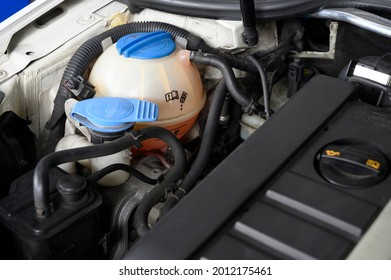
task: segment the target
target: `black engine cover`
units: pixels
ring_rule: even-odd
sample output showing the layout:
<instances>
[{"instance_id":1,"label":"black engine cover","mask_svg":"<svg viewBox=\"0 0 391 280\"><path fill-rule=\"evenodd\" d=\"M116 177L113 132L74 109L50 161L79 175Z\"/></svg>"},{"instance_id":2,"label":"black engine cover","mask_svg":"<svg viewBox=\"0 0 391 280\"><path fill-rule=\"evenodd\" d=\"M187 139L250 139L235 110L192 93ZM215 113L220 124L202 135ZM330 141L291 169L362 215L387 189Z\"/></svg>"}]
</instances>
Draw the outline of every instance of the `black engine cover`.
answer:
<instances>
[{"instance_id":1,"label":"black engine cover","mask_svg":"<svg viewBox=\"0 0 391 280\"><path fill-rule=\"evenodd\" d=\"M342 259L346 257L391 197L391 179L388 175L388 164L391 154L391 116L390 111L357 101L354 86L347 82L320 75L313 78L304 88L213 171L145 236L138 241L125 257L133 259L174 259L197 258L220 259ZM376 176L377 171L382 177L358 188L336 184L323 177L319 165L324 148L333 147L331 154L340 155L345 151L337 143L359 143L358 147L365 147L365 152L354 164L363 160L362 168L372 168L370 174ZM349 173L353 168L342 168L340 176L361 176L361 173ZM381 159L370 157L381 153Z\"/></svg>"}]
</instances>

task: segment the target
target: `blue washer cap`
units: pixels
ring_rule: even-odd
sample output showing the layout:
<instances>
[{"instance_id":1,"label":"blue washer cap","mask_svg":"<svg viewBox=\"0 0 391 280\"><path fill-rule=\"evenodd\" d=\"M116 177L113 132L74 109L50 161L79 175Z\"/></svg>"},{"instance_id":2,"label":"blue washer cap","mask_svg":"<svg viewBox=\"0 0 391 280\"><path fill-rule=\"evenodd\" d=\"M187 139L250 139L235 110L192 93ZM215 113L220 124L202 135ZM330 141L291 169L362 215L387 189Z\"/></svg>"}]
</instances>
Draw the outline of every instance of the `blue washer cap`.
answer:
<instances>
[{"instance_id":1,"label":"blue washer cap","mask_svg":"<svg viewBox=\"0 0 391 280\"><path fill-rule=\"evenodd\" d=\"M164 31L158 31L154 32L149 32L135 33L127 35L122 37L117 41L116 46L119 54L127 58L146 59L150 59L161 58L169 55L175 50L176 46L171 36L171 34Z\"/></svg>"},{"instance_id":2,"label":"blue washer cap","mask_svg":"<svg viewBox=\"0 0 391 280\"><path fill-rule=\"evenodd\" d=\"M158 106L154 103L142 100L114 97L99 97L81 101L76 103L71 113L71 117L92 130L104 133L111 133L124 131L132 127L137 122L149 122L156 121L158 117Z\"/></svg>"}]
</instances>

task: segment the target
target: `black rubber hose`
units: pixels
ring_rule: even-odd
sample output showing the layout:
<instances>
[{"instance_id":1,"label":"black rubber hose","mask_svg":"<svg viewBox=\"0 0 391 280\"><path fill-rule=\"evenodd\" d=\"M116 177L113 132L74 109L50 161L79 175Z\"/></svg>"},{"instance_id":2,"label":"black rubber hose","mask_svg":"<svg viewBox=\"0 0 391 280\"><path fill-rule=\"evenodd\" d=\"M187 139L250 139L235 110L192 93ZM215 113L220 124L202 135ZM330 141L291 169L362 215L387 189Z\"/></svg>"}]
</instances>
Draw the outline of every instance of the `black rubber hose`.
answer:
<instances>
[{"instance_id":1,"label":"black rubber hose","mask_svg":"<svg viewBox=\"0 0 391 280\"><path fill-rule=\"evenodd\" d=\"M155 185L160 182L158 179L154 179L147 176L139 171L133 167L125 164L115 164L108 166L90 175L86 178L89 183L95 183L102 179L102 178L110 173L120 170L127 172L141 181L147 184L151 185Z\"/></svg>"},{"instance_id":2,"label":"black rubber hose","mask_svg":"<svg viewBox=\"0 0 391 280\"><path fill-rule=\"evenodd\" d=\"M197 64L203 64L218 68L221 72L224 78L228 90L233 98L242 106L245 113L254 114L252 113L259 114L263 111L259 103L243 93L238 84L232 69L225 59L219 56L213 54L207 53L201 53L193 51L190 54L190 60Z\"/></svg>"},{"instance_id":3,"label":"black rubber hose","mask_svg":"<svg viewBox=\"0 0 391 280\"><path fill-rule=\"evenodd\" d=\"M243 35L245 43L249 45L250 46L255 46L258 42L258 33L256 27L256 14L254 0L240 0L240 8L241 12L244 31Z\"/></svg>"},{"instance_id":4,"label":"black rubber hose","mask_svg":"<svg viewBox=\"0 0 391 280\"><path fill-rule=\"evenodd\" d=\"M161 211L161 216L163 216L194 187L197 181L204 169L211 155L216 136L218 130L219 118L225 99L227 91L226 85L224 80L221 80L215 90L209 111L199 151L195 160L189 171L182 181L179 189L175 192L174 196L170 196L165 203Z\"/></svg>"},{"instance_id":5,"label":"black rubber hose","mask_svg":"<svg viewBox=\"0 0 391 280\"><path fill-rule=\"evenodd\" d=\"M279 39L279 44L273 47L263 50L256 52L253 54L257 59L261 59L263 60L267 58L272 55L275 57L280 59L284 57L289 51L293 50L298 52L302 51L303 47L303 37L304 29L303 24L301 19L288 19L283 22L281 29Z\"/></svg>"},{"instance_id":6,"label":"black rubber hose","mask_svg":"<svg viewBox=\"0 0 391 280\"><path fill-rule=\"evenodd\" d=\"M254 65L257 69L259 73L260 76L262 89L263 93L264 104L265 110L265 116L267 120L270 116L271 115L270 104L267 81L266 74L262 66L258 60L252 55L249 55L248 58Z\"/></svg>"},{"instance_id":7,"label":"black rubber hose","mask_svg":"<svg viewBox=\"0 0 391 280\"><path fill-rule=\"evenodd\" d=\"M52 128L49 132L49 135L46 144L43 148L39 153L37 159L37 160L48 154L52 153L55 149L57 145L57 144L64 136L66 117L65 113L60 119L57 125Z\"/></svg>"},{"instance_id":8,"label":"black rubber hose","mask_svg":"<svg viewBox=\"0 0 391 280\"><path fill-rule=\"evenodd\" d=\"M98 157L116 153L126 149L147 139L154 138L160 139L166 142L173 151L175 151L174 155L178 157L178 164L183 164L185 169L186 159L182 160L181 156L185 158L183 149L178 139L168 130L160 127L149 127L140 130L139 132L133 131L126 133L123 137L108 143L94 145L86 147L65 150L49 154L41 159L38 163L35 169L33 181L34 201L35 205L36 215L39 218L46 218L50 216L52 212L49 197L49 172L51 168L63 163ZM174 168L179 169L175 163ZM166 177L171 180L171 177ZM163 184L167 179L161 183Z\"/></svg>"},{"instance_id":9,"label":"black rubber hose","mask_svg":"<svg viewBox=\"0 0 391 280\"><path fill-rule=\"evenodd\" d=\"M201 52L213 54L221 57L226 60L229 65L233 68L235 68L243 71L256 73L257 69L247 60L246 55L242 54L236 54L236 55L229 53L223 51L215 48L213 48L205 44L203 48L200 48ZM198 51L196 50L191 50L194 51Z\"/></svg>"},{"instance_id":10,"label":"black rubber hose","mask_svg":"<svg viewBox=\"0 0 391 280\"><path fill-rule=\"evenodd\" d=\"M348 80L349 82L356 83L366 86L371 87L384 92L389 96L391 97L391 88L389 87L378 83L364 78L362 77L350 77Z\"/></svg>"},{"instance_id":11,"label":"black rubber hose","mask_svg":"<svg viewBox=\"0 0 391 280\"><path fill-rule=\"evenodd\" d=\"M89 65L96 58L103 53L102 41L110 37L113 43L117 42L123 36L128 34L140 32L165 31L171 33L174 39L177 37L184 38L187 44L185 49L198 51L220 53L219 51L208 46L203 39L190 33L183 29L176 26L160 22L136 22L118 26L90 39L83 43L74 54L70 60L63 74L60 86L54 101L54 107L51 118L46 125L46 129L52 129L57 125L64 113L64 104L67 99L71 97L71 94L65 86L71 80L79 76L83 76ZM234 57L236 56L228 53L221 54L236 68L243 70L246 70L248 63L245 59Z\"/></svg>"},{"instance_id":12,"label":"black rubber hose","mask_svg":"<svg viewBox=\"0 0 391 280\"><path fill-rule=\"evenodd\" d=\"M179 141L172 133L166 130L168 132L163 134L158 130L149 130L144 136L148 138L158 138L162 140L167 143L173 153L175 159L175 163L162 183L154 188L144 196L137 208L134 217L134 225L137 232L139 236L145 235L149 230L148 221L148 217L149 213L153 206L157 204L163 197L166 193L167 190L171 190L176 181L181 177L185 170L187 166L187 161L186 156L184 150Z\"/></svg>"},{"instance_id":13,"label":"black rubber hose","mask_svg":"<svg viewBox=\"0 0 391 280\"><path fill-rule=\"evenodd\" d=\"M72 149L55 152L45 156L39 161L35 169L33 180L34 202L35 204L36 216L40 218L45 218L51 215L51 210L49 198L49 171L56 166L63 163L104 156L116 153L126 149L137 142L135 139L126 134L126 135L114 141L107 143Z\"/></svg>"}]
</instances>

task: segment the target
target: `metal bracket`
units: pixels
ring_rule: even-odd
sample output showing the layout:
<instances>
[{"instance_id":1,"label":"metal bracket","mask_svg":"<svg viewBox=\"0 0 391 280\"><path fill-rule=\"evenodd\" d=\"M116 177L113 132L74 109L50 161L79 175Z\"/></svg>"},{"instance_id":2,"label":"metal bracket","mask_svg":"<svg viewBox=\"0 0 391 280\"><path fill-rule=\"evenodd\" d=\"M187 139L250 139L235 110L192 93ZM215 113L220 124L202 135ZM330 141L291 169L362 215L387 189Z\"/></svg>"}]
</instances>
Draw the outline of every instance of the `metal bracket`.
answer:
<instances>
[{"instance_id":1,"label":"metal bracket","mask_svg":"<svg viewBox=\"0 0 391 280\"><path fill-rule=\"evenodd\" d=\"M326 52L308 51L304 51L297 54L301 58L315 58L330 59L334 59L335 56L336 42L338 27L338 22L331 22L329 27L330 31L329 44L329 50Z\"/></svg>"},{"instance_id":2,"label":"metal bracket","mask_svg":"<svg viewBox=\"0 0 391 280\"><path fill-rule=\"evenodd\" d=\"M347 22L354 25L381 35L391 38L391 20L387 19L371 13L354 8L341 8L339 9L324 9L309 15L309 17L318 18L329 19L339 21Z\"/></svg>"}]
</instances>

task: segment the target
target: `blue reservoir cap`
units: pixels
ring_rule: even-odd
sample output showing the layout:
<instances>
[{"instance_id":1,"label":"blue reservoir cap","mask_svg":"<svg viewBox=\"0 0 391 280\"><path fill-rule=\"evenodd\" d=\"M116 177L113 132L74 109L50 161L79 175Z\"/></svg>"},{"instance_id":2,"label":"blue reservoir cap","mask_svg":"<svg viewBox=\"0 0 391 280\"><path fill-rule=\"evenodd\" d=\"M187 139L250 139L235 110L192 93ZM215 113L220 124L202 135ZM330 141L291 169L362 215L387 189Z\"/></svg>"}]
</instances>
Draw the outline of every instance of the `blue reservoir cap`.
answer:
<instances>
[{"instance_id":1,"label":"blue reservoir cap","mask_svg":"<svg viewBox=\"0 0 391 280\"><path fill-rule=\"evenodd\" d=\"M162 57L170 55L174 51L176 47L175 43L172 38L170 33L163 31L157 31L155 32L149 32L135 33L127 35L122 37L117 41L116 46L119 54L127 58L148 59L162 58Z\"/></svg>"},{"instance_id":2,"label":"blue reservoir cap","mask_svg":"<svg viewBox=\"0 0 391 280\"><path fill-rule=\"evenodd\" d=\"M142 100L116 97L99 97L81 101L76 103L71 113L71 117L92 130L105 133L109 133L125 131L133 126L137 122L149 122L156 121L158 117L158 106L154 103Z\"/></svg>"}]
</instances>

